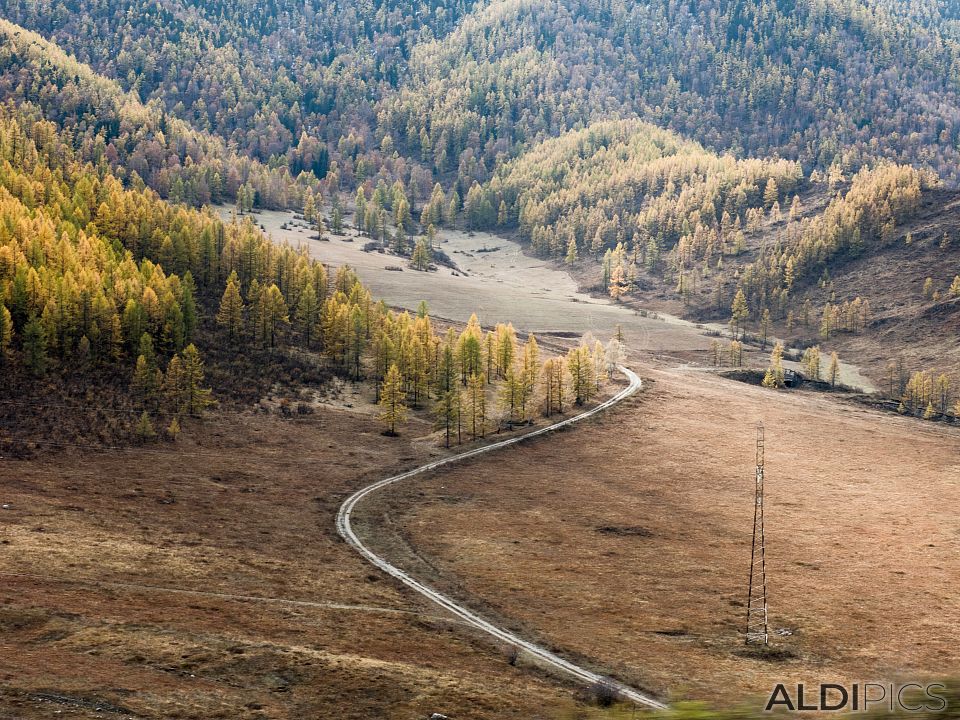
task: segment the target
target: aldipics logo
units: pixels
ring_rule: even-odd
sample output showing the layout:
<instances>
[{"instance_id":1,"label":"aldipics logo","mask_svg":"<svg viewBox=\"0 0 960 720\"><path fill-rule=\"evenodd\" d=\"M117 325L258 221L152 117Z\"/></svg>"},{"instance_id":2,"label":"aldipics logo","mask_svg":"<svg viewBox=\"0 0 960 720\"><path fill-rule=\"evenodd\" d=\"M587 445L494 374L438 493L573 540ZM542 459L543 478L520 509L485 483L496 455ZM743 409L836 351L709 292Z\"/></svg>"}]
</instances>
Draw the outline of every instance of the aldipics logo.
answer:
<instances>
[{"instance_id":1,"label":"aldipics logo","mask_svg":"<svg viewBox=\"0 0 960 720\"><path fill-rule=\"evenodd\" d=\"M947 689L941 683L888 683L866 682L847 685L836 683L821 683L817 686L807 686L800 682L794 687L781 682L775 686L764 709L770 711L780 708L789 711L817 711L865 711L885 706L891 711L901 710L911 712L939 712L947 709L947 699L941 694Z\"/></svg>"}]
</instances>

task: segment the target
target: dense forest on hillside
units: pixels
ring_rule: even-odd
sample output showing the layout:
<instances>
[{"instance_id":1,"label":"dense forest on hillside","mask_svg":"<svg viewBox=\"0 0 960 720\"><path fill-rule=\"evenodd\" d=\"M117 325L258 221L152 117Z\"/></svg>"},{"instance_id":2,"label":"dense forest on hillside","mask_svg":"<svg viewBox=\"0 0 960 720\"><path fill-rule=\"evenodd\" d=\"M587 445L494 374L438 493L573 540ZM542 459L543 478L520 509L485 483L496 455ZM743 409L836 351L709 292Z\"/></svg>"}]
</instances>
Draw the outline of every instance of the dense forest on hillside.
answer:
<instances>
[{"instance_id":1,"label":"dense forest on hillside","mask_svg":"<svg viewBox=\"0 0 960 720\"><path fill-rule=\"evenodd\" d=\"M536 142L608 114L634 114L698 140L710 149L745 155L778 154L824 170L837 161L856 169L866 158L879 156L925 163L952 178L956 168L957 44L937 33L935 24L921 25L911 15L895 17L883 6L836 0L825 2L716 2L705 3L645 2L497 2L474 12L447 38L416 49L411 63L412 79L402 87L392 126L429 121L433 138L446 132L456 157L467 147L491 168L498 154L535 146Z\"/></svg>"},{"instance_id":2,"label":"dense forest on hillside","mask_svg":"<svg viewBox=\"0 0 960 720\"><path fill-rule=\"evenodd\" d=\"M162 309L149 333L160 356L173 356L197 331L223 332L213 318L232 271L244 307L260 308L259 291L274 285L292 318L281 342L322 339L323 331L295 331L305 274L326 272L288 247L271 250L251 222L227 223L184 207L237 201L238 207L297 208L324 222L320 209L332 203L338 225L346 196L357 198L357 226L406 253L421 231L419 266L438 226L514 229L536 254L572 262L591 257L601 261L601 287L616 299L658 282L701 310L725 316L739 290L749 311L749 320L810 324L812 314L844 315L825 324L858 327L865 322L862 298L830 296L823 309L809 304L815 290L830 287L830 270L889 245L932 187L958 182L960 32L955 11L932 0L907 4L885 0L711 0L707 3L562 0L421 3L413 10L397 1L236 3L46 0L1 4L0 93L8 104L3 116L24 128L11 134L10 192L31 214L51 214L50 237L107 241L134 286L153 287ZM52 364L87 340L92 361L107 357L106 326L53 327L52 282L30 261L44 287L43 303L9 302L16 345L32 316L46 328ZM12 188L29 186L18 173L34 174L23 132L48 169L40 195L82 198L67 212L31 204ZM126 362L137 362L139 337L124 324L129 296L104 291L105 315L118 314ZM175 316L195 289L198 318L181 330ZM242 313L255 344L278 335L264 330ZM315 278L313 290L319 308L329 297Z\"/></svg>"},{"instance_id":3,"label":"dense forest on hillside","mask_svg":"<svg viewBox=\"0 0 960 720\"><path fill-rule=\"evenodd\" d=\"M49 3L9 3L2 9L5 17L70 48L79 61L116 80L144 100L158 99L176 116L232 142L241 153L266 163L294 149L287 158L294 174L309 168L322 178L328 166L327 153L304 159L305 146L317 141L336 143L356 122L358 129L375 119L375 103L403 81L407 59L416 43L447 34L472 6L472 1L418 3L416 7L394 0L367 2L198 2L164 3L148 0L118 3L69 1Z\"/></svg>"},{"instance_id":4,"label":"dense forest on hillside","mask_svg":"<svg viewBox=\"0 0 960 720\"><path fill-rule=\"evenodd\" d=\"M771 156L800 161L806 173L838 167L847 175L882 157L934 169L950 184L958 179L958 44L950 17L935 3L857 2L853 0L765 0L753 3L713 0L703 3L555 0L547 2L420 3L414 12L398 2L338 3L218 3L137 1L118 3L55 1L2 4L4 17L69 49L85 70L67 76L95 73L152 110L158 123L179 119L208 140L216 137L246 162L255 161L296 179L302 171L349 191L367 177L407 184L415 207L437 178L464 198L474 182L489 181L501 162L533 149L543 141L612 117L638 117L693 139L712 152L743 158ZM74 83L53 77L30 83L22 52L9 53L0 67L7 97L30 97L53 115L65 104L42 87ZM240 166L228 180L228 169L182 190L161 176L147 181L163 195L198 203L231 196L256 166ZM268 181L255 178L261 205L297 204ZM206 155L224 153L207 149L192 161L203 167ZM182 165L186 156L180 143L175 154Z\"/></svg>"},{"instance_id":5,"label":"dense forest on hillside","mask_svg":"<svg viewBox=\"0 0 960 720\"><path fill-rule=\"evenodd\" d=\"M495 417L509 423L526 422L542 409L547 415L593 397L619 353L617 346L584 345L563 358L541 359L535 338L520 344L511 326L502 324L485 334L474 317L462 332L435 333L425 308L415 317L389 310L383 302L375 302L350 268L341 265L333 274L303 251L272 243L249 219L225 223L214 214L168 203L151 190L125 188L103 163L94 165L61 136L53 123L7 107L0 108L0 361L5 379L0 424L15 435L36 430L33 423L52 423L45 435L54 440L154 436L158 419L173 437L187 418L200 415L211 401L207 375L221 400L256 401L277 383L317 385L332 374L371 382L394 402L389 428L395 432L397 408L418 407L437 398L448 440L482 435ZM97 421L74 417L63 409L88 410ZM494 392L498 403L486 410L486 396Z\"/></svg>"},{"instance_id":6,"label":"dense forest on hillside","mask_svg":"<svg viewBox=\"0 0 960 720\"><path fill-rule=\"evenodd\" d=\"M257 351L275 343L274 324L286 324L288 301L296 302L310 284L327 296L327 270L291 247L274 244L248 221L225 224L212 214L166 203L150 190L124 187L103 163L93 165L49 122L5 106L0 114L0 225L0 346L8 400L33 398L42 414L45 398L77 394L89 405L91 391L99 398L91 409L103 409L109 421L86 429L107 438L130 429L121 416L135 409L195 414L206 404L202 360L193 342L205 349L211 337L211 307L231 281L245 289L250 311L243 314L244 328L230 343L210 343L219 364L210 368L224 397L255 397L286 368ZM13 427L28 431L30 423L20 422ZM341 281L352 286L355 278Z\"/></svg>"},{"instance_id":7,"label":"dense forest on hillside","mask_svg":"<svg viewBox=\"0 0 960 720\"><path fill-rule=\"evenodd\" d=\"M269 168L229 149L222 139L205 134L169 114L159 103L142 104L135 95L123 91L118 84L96 74L41 37L0 19L0 93L6 102L35 109L34 115L53 121L70 135L72 143L80 149L84 160L108 165L114 174L134 188L147 184L166 198L194 205L232 200L246 183L254 190L261 207L282 207L298 202L303 188L298 188L286 167Z\"/></svg>"},{"instance_id":8,"label":"dense forest on hillside","mask_svg":"<svg viewBox=\"0 0 960 720\"><path fill-rule=\"evenodd\" d=\"M786 241L763 248L759 258L745 268L741 282L749 298L764 307L773 304L780 314L785 314L790 292L795 284L801 286L820 279L830 263L840 258L848 261L870 252L876 252L876 246L892 242L900 237L895 233L897 225L916 211L920 204L922 192L936 184L936 177L909 167L884 164L872 170L862 170L852 180L849 190L833 199L821 215L788 224L784 233Z\"/></svg>"},{"instance_id":9,"label":"dense forest on hillside","mask_svg":"<svg viewBox=\"0 0 960 720\"><path fill-rule=\"evenodd\" d=\"M573 260L583 254L596 256L618 245L633 245L641 263L652 269L659 264L661 255L680 245L678 252L685 267L696 260L715 258L736 249L741 226L750 222L749 210L763 211L776 203L788 202L804 177L798 163L787 161L737 160L730 155L720 157L672 133L638 121L601 122L541 144L536 150L504 165L487 189L493 205L503 202L504 222L517 218L522 239L530 240L536 253Z\"/></svg>"}]
</instances>

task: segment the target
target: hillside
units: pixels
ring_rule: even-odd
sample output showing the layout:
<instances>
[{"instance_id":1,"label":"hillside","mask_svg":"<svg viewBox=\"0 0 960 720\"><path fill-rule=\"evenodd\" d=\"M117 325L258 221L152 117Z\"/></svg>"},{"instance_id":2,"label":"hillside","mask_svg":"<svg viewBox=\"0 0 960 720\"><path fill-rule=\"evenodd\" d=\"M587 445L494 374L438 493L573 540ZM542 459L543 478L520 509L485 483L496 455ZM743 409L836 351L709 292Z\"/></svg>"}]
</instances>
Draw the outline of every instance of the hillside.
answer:
<instances>
[{"instance_id":1,"label":"hillside","mask_svg":"<svg viewBox=\"0 0 960 720\"><path fill-rule=\"evenodd\" d=\"M756 156L777 154L823 170L839 159L858 167L868 156L926 163L954 180L956 84L950 77L957 57L957 43L938 32L936 21L922 25L909 14L893 17L884 5L834 0L823 3L804 2L590 3L566 0L543 3L493 2L471 14L450 36L414 51L411 80L400 90L402 101L392 122L395 127L429 120L435 138L438 119L460 155L464 139L473 137L471 152L491 165L497 154L533 148L538 141L611 114L634 114L699 141L713 150Z\"/></svg>"},{"instance_id":2,"label":"hillside","mask_svg":"<svg viewBox=\"0 0 960 720\"><path fill-rule=\"evenodd\" d=\"M859 2L855 0L676 3L582 2L578 0L425 3L413 14L394 1L342 6L335 2L305 6L288 2L222 4L140 1L113 6L58 0L43 7L14 2L0 4L4 17L71 49L79 60L146 102L154 101L171 115L229 142L243 156L322 176L334 170L333 185L349 188L370 176L426 185L430 177L455 185L462 199L473 182L489 180L499 163L564 132L613 116L641 118L696 140L711 151L743 157L783 157L825 171L838 163L848 172L880 157L937 170L948 184L957 181L958 40L954 20L934 3Z\"/></svg>"},{"instance_id":3,"label":"hillside","mask_svg":"<svg viewBox=\"0 0 960 720\"><path fill-rule=\"evenodd\" d=\"M810 322L805 327L799 320L802 314L796 312L793 327L787 328L787 316L781 316L775 324L776 332L800 347L823 343L868 368L878 387L888 396L898 400L906 390L910 376L917 372L929 372L933 378L945 372L955 388L960 379L960 358L956 351L956 338L960 330L960 284L953 284L960 270L960 195L954 190L939 188L924 192L916 209L896 224L885 240L864 253L843 255L831 262L825 276L816 275L798 285L796 295L810 301ZM858 298L869 307L866 325L849 322L845 318ZM824 328L824 314L829 308L830 328Z\"/></svg>"},{"instance_id":4,"label":"hillside","mask_svg":"<svg viewBox=\"0 0 960 720\"><path fill-rule=\"evenodd\" d=\"M106 168L88 163L54 124L5 107L0 112L0 358L6 381L0 395L0 440L49 445L91 437L102 442L153 438L155 421L179 430L183 421L199 418L212 401L204 380L208 373L217 397L242 409L268 396L282 396L287 404L322 388L331 375L369 381L376 399L394 398L383 416L391 436L406 416L406 406L435 409L448 445L483 436L488 428L527 424L542 411L533 398L542 381L571 386L571 402L584 403L600 390L608 362L603 344L573 348L568 358L542 358L532 334L520 343L511 325L500 323L485 332L474 315L462 330L435 331L425 305L413 316L375 301L348 265L328 269L301 246L273 242L248 219L224 221L211 212L168 203L151 190L128 188ZM548 416L564 404L549 401L543 410ZM487 395L503 414L486 411ZM210 355L206 374L200 350Z\"/></svg>"},{"instance_id":5,"label":"hillside","mask_svg":"<svg viewBox=\"0 0 960 720\"><path fill-rule=\"evenodd\" d=\"M78 59L146 101L158 100L169 112L200 129L222 136L243 154L266 163L294 148L289 158L294 175L302 167L322 176L329 166L326 153L311 160L301 156L310 142L335 143L355 126L358 131L375 120L375 104L403 81L410 49L420 41L447 34L474 5L472 0L422 2L413 13L409 4L390 0L361 3L340 2L308 3L278 0L266 3L135 0L123 3L60 1L42 6L15 2L1 4L3 16L73 50Z\"/></svg>"},{"instance_id":6,"label":"hillside","mask_svg":"<svg viewBox=\"0 0 960 720\"><path fill-rule=\"evenodd\" d=\"M562 261L590 288L638 307L663 309L697 320L726 324L736 292L743 291L747 311L742 321L751 334L780 336L796 347L824 346L860 363L887 395L899 400L914 372L958 374L960 361L952 351L951 330L959 325L956 245L958 241L956 194L932 174L884 162L851 176L837 171L804 179L799 168L785 161L740 160L714 154L675 135L637 121L598 122L548 141L502 166L490 183L468 195L467 219L471 217L471 198L492 210L502 200L500 217L489 211L479 225L516 224L532 253Z\"/></svg>"},{"instance_id":7,"label":"hillside","mask_svg":"<svg viewBox=\"0 0 960 720\"><path fill-rule=\"evenodd\" d=\"M598 257L605 287L619 267L618 295L635 290L651 277L669 284L688 305L718 277L713 305L720 311L742 284L752 306L774 308L774 321L787 318L786 301L771 299L783 289L787 254L773 260L778 273L758 272L764 262L748 253L774 203L801 222L808 207L792 208L794 195L820 198L848 187L857 170L885 159L935 170L948 188L957 181L956 19L936 3L776 2L669 6L665 3L497 2L426 5L414 15L388 1L355 7L276 2L265 13L251 5L139 2L114 8L62 0L45 11L13 2L5 14L41 36L5 21L0 84L4 96L71 131L86 161L105 164L128 186L142 181L168 199L198 205L251 196L259 207L302 207L305 187L326 195L400 186L410 207L406 233L455 222L460 202L467 227L518 229L535 253L556 258ZM767 245L794 244L799 225L789 225ZM386 242L383 223L371 215L363 225ZM737 270L750 257L743 277L720 272L723 261ZM305 22L320 34L302 33Z\"/></svg>"},{"instance_id":8,"label":"hillside","mask_svg":"<svg viewBox=\"0 0 960 720\"><path fill-rule=\"evenodd\" d=\"M256 320L278 324L286 337L287 301L297 304L306 284L315 282L322 302L327 296L327 270L292 247L274 244L250 222L224 223L212 214L169 204L149 189L126 188L102 163L95 167L72 143L76 136L60 132L54 124L6 106L0 109L0 293L0 360L4 373L2 420L5 440L42 439L44 443L90 438L105 442L132 438L140 413L169 422L174 417L199 416L209 403L201 350L208 360L206 374L223 402L255 400L275 382L291 379L323 379L329 372L313 363L271 352ZM230 286L242 290L250 310L247 317L241 300L229 323L215 322L221 297ZM290 338L301 340L299 325ZM343 277L344 288L357 281Z\"/></svg>"},{"instance_id":9,"label":"hillside","mask_svg":"<svg viewBox=\"0 0 960 720\"><path fill-rule=\"evenodd\" d=\"M259 206L284 207L292 202L299 203L303 188L297 187L287 168L269 168L254 159L238 154L221 139L206 133L173 116L158 102L143 104L136 94L124 91L117 82L100 75L46 39L0 18L0 97L38 118L48 119L67 131L85 161L107 166L118 177L134 187L144 183L172 201L198 205L234 200L240 188L246 184L255 191Z\"/></svg>"},{"instance_id":10,"label":"hillside","mask_svg":"<svg viewBox=\"0 0 960 720\"><path fill-rule=\"evenodd\" d=\"M652 269L660 265L660 255L683 243L678 252L686 257L685 263L724 253L727 240L736 245L734 222L746 223L750 212L776 202L786 202L804 178L799 164L787 161L738 160L731 156L719 156L694 143L640 121L598 122L583 130L567 133L504 165L487 188L493 205L501 200L505 219L517 218L522 239L529 240L535 253L552 256L600 255L607 249L632 246L636 261ZM706 234L722 228L721 237L706 239Z\"/></svg>"}]
</instances>

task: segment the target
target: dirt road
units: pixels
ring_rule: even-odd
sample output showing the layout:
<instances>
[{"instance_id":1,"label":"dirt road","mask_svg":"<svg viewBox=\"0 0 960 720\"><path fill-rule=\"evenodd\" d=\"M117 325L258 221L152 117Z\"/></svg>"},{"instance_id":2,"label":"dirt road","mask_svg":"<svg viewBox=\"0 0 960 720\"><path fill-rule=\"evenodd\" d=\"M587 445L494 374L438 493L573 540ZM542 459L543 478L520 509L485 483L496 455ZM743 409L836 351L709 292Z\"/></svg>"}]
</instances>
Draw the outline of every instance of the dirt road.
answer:
<instances>
[{"instance_id":1,"label":"dirt road","mask_svg":"<svg viewBox=\"0 0 960 720\"><path fill-rule=\"evenodd\" d=\"M357 535L351 525L351 516L358 503L373 493L404 480L433 471L450 464L495 451L574 424L604 411L636 392L641 386L641 379L628 368L619 368L629 381L629 385L609 399L594 408L526 434L457 454L422 465L410 471L380 480L357 491L344 502L337 515L337 530L342 537L372 564L465 622L496 639L522 650L542 664L557 670L587 684L606 683L622 697L644 706L658 709L666 707L649 696L631 687L611 680L569 661L542 647L520 637L485 620L464 606L417 580L369 549Z\"/></svg>"}]
</instances>

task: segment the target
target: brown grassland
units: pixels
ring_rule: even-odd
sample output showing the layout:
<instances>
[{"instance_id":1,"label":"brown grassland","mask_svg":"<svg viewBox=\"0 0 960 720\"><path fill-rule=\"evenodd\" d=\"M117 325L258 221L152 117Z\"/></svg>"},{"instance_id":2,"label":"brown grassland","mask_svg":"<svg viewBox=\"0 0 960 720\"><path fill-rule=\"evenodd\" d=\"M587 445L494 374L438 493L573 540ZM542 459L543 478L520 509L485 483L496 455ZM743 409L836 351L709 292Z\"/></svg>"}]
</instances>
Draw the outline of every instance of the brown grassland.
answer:
<instances>
[{"instance_id":1,"label":"brown grassland","mask_svg":"<svg viewBox=\"0 0 960 720\"><path fill-rule=\"evenodd\" d=\"M954 510L960 498L957 429L877 413L811 392L779 393L701 373L651 370L642 395L560 438L543 439L486 463L457 466L441 477L426 478L379 498L377 531L394 530L379 546L444 587L530 635L668 699L706 699L730 705L755 696L754 709L778 681L834 682L922 677L947 673L960 662L956 633L960 604L951 585L960 574L960 530ZM767 556L772 631L786 629L792 634L774 635L769 658L744 653L742 636L752 517L755 421L766 422ZM409 546L417 549L419 561L409 558Z\"/></svg>"},{"instance_id":2,"label":"brown grassland","mask_svg":"<svg viewBox=\"0 0 960 720\"><path fill-rule=\"evenodd\" d=\"M467 274L381 272L384 260L343 239L313 243L357 264L362 280L407 308L425 294L438 318L464 318L475 308L485 323L517 316L517 330L546 333L544 348L590 331L605 340L620 323L645 387L637 397L582 425L391 488L361 504L357 531L397 563L489 617L582 663L668 699L699 698L724 705L766 695L775 681L890 680L948 674L960 661L957 639L960 603L951 587L960 573L958 428L881 413L829 393L766 390L708 372L710 340L689 322L631 311L579 293L569 277L524 256L505 238L496 252L479 252L493 237L450 232L442 242ZM261 400L252 411L221 410L176 442L114 452L62 451L24 460L0 457L0 718L424 718L437 711L455 718L557 718L583 691L543 672L459 624L369 566L335 535L335 511L352 490L443 453L426 411L415 416L399 438L383 438L368 395L348 389L304 415L284 416L275 400ZM765 657L745 655L741 637L752 512L754 423L762 418L767 430L767 538L771 624L775 651ZM762 367L767 353L752 352L748 360ZM261 216L279 229L283 215Z\"/></svg>"},{"instance_id":3,"label":"brown grassland","mask_svg":"<svg viewBox=\"0 0 960 720\"><path fill-rule=\"evenodd\" d=\"M437 451L427 423L416 420L401 438L385 441L372 414L353 410L322 408L314 415L293 419L257 414L230 416L171 449L134 449L118 453L68 454L27 461L0 460L0 485L3 489L0 536L0 716L20 719L52 717L241 718L371 717L420 718L457 708L456 717L544 717L571 695L562 683L510 666L502 652L374 571L336 536L332 518L348 491Z\"/></svg>"}]
</instances>

